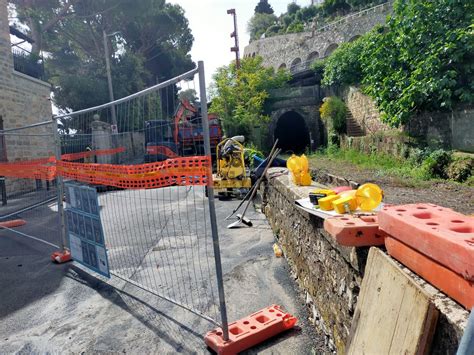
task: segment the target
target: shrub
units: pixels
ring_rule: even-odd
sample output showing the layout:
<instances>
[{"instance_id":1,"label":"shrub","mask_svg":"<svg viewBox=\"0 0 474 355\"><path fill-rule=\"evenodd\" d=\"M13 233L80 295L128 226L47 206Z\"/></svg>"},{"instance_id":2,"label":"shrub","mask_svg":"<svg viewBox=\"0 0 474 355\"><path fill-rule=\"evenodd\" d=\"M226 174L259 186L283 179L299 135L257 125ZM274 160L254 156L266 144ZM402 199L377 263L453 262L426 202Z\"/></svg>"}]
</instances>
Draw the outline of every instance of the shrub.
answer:
<instances>
[{"instance_id":1,"label":"shrub","mask_svg":"<svg viewBox=\"0 0 474 355\"><path fill-rule=\"evenodd\" d=\"M345 43L341 44L325 61L324 70L324 74L322 84L326 86L343 84L348 85L352 85L360 83L362 79L362 72L360 60L360 57L365 45L365 38L361 37L353 42Z\"/></svg>"},{"instance_id":2,"label":"shrub","mask_svg":"<svg viewBox=\"0 0 474 355\"><path fill-rule=\"evenodd\" d=\"M452 158L452 153L441 149L439 149L432 152L423 162L421 167L425 174L427 178L433 177L436 178L447 178L446 169L450 163Z\"/></svg>"},{"instance_id":3,"label":"shrub","mask_svg":"<svg viewBox=\"0 0 474 355\"><path fill-rule=\"evenodd\" d=\"M474 159L465 157L455 157L451 162L446 169L446 175L451 179L459 182L463 182L467 180L473 175L474 163Z\"/></svg>"},{"instance_id":4,"label":"shrub","mask_svg":"<svg viewBox=\"0 0 474 355\"><path fill-rule=\"evenodd\" d=\"M394 11L385 28L379 27L365 36L365 46L361 57L364 92L374 98L383 113L382 118L385 122L395 126L406 123L413 114L425 110L449 110L458 102L474 102L474 88L470 79L474 74L473 58L474 49L472 17L474 13L474 2L466 0L441 0L435 1L397 0L394 5Z\"/></svg>"},{"instance_id":5,"label":"shrub","mask_svg":"<svg viewBox=\"0 0 474 355\"><path fill-rule=\"evenodd\" d=\"M344 102L340 99L336 97L329 97L322 100L324 101L320 109L321 118L327 122L329 122L333 130L339 134L346 134L346 124L347 108Z\"/></svg>"}]
</instances>

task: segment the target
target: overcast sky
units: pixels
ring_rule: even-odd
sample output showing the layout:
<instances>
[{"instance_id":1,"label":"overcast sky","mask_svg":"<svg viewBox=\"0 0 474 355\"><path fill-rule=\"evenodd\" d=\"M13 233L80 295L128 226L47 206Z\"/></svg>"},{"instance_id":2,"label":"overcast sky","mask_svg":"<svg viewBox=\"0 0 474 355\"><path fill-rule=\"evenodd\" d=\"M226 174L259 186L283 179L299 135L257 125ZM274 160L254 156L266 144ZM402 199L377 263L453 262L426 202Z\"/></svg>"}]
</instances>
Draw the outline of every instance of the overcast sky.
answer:
<instances>
[{"instance_id":1,"label":"overcast sky","mask_svg":"<svg viewBox=\"0 0 474 355\"><path fill-rule=\"evenodd\" d=\"M179 4L185 11L186 16L195 39L191 53L194 61L202 60L205 62L206 78L207 85L209 85L213 74L217 68L223 65L227 65L231 60L235 59L235 53L230 52L234 39L230 38L230 34L233 30L233 23L232 16L226 13L227 9L235 8L237 13L240 48L242 57L244 48L249 42L249 36L247 32L247 23L254 13L254 8L260 0L167 0L171 3ZM270 6L271 4L277 16L286 11L287 5L293 0L269 0ZM296 3L302 6L310 5L311 0L297 0Z\"/></svg>"}]
</instances>

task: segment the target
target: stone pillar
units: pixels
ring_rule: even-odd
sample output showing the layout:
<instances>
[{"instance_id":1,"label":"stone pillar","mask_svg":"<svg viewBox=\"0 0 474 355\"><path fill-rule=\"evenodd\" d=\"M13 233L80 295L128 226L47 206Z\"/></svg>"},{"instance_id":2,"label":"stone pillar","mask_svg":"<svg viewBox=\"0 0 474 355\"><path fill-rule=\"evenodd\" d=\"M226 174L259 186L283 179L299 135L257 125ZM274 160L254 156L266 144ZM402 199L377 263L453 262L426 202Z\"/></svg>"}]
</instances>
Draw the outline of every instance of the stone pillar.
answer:
<instances>
[{"instance_id":1,"label":"stone pillar","mask_svg":"<svg viewBox=\"0 0 474 355\"><path fill-rule=\"evenodd\" d=\"M94 115L94 120L91 125L92 133L92 150L113 149L112 132L111 125L108 123L100 121L100 115ZM105 155L96 157L96 162L102 164L113 164L113 155Z\"/></svg>"},{"instance_id":2,"label":"stone pillar","mask_svg":"<svg viewBox=\"0 0 474 355\"><path fill-rule=\"evenodd\" d=\"M11 51L11 44L10 40L8 16L7 1L5 0L0 0L0 115L5 119L10 110L8 104L11 100L12 75L13 69L13 59ZM4 128L9 128L7 122L5 122Z\"/></svg>"}]
</instances>

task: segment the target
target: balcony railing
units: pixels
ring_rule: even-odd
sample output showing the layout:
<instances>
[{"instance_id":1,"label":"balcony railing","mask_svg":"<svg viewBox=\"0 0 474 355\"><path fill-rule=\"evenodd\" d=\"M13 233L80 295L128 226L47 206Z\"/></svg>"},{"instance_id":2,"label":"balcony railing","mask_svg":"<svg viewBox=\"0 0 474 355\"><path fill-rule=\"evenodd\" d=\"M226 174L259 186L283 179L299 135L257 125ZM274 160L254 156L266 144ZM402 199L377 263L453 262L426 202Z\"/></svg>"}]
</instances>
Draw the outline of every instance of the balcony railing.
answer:
<instances>
[{"instance_id":1,"label":"balcony railing","mask_svg":"<svg viewBox=\"0 0 474 355\"><path fill-rule=\"evenodd\" d=\"M45 79L44 66L44 62L42 56L37 55L30 52L22 48L18 47L13 47L12 49L14 68L17 71L37 79L43 80Z\"/></svg>"}]
</instances>

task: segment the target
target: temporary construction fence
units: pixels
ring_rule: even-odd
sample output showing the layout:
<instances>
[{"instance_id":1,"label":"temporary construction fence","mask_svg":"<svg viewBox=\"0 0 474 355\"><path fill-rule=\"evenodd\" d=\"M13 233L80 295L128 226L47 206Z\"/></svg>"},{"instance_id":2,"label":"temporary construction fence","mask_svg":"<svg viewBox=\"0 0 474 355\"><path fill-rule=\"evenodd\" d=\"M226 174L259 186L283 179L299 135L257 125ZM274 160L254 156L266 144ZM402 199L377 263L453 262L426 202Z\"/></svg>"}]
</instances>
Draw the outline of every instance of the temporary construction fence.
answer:
<instances>
[{"instance_id":1,"label":"temporary construction fence","mask_svg":"<svg viewBox=\"0 0 474 355\"><path fill-rule=\"evenodd\" d=\"M0 136L6 148L8 161L0 163L0 176L5 176L6 205L0 206L0 222L20 218L26 221L26 225L9 230L67 251L69 247L68 225L64 210L64 186L71 182L96 187L110 270L110 274L183 308L221 327L226 340L228 333L219 244L212 187L211 144L203 63L199 62L198 67L184 74L124 98L106 104L75 112L55 116L51 122L42 122L31 126L1 130ZM192 97L179 98L178 87L189 94L196 88L196 81L199 85L200 101Z\"/></svg>"}]
</instances>

